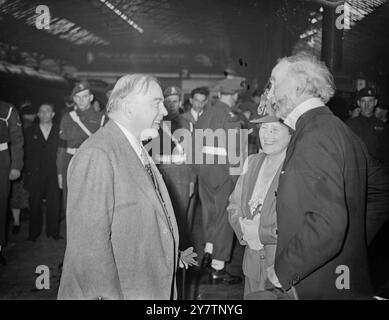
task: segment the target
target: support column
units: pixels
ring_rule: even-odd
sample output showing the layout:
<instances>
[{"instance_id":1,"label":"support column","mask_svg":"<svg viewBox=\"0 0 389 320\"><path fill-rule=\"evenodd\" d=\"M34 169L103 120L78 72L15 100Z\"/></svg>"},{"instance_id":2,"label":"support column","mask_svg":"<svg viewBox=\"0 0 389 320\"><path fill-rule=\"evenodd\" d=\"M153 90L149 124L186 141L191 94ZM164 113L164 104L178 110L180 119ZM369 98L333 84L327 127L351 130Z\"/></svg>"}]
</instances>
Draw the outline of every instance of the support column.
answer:
<instances>
[{"instance_id":1,"label":"support column","mask_svg":"<svg viewBox=\"0 0 389 320\"><path fill-rule=\"evenodd\" d=\"M322 23L322 43L321 58L326 64L333 73L340 72L342 67L343 39L344 19L345 18L340 15L344 14L344 11L337 11L337 7L342 5L345 1L331 0L326 1L327 5L324 6L323 18Z\"/></svg>"}]
</instances>

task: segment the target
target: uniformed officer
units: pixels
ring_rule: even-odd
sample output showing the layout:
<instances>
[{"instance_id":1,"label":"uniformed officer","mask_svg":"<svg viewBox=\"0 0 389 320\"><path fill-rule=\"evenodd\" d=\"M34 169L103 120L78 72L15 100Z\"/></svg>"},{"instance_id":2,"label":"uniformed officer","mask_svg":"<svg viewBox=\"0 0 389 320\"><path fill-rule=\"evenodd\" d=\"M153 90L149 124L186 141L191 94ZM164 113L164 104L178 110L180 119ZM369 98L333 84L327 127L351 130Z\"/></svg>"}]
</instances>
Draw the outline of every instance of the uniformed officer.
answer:
<instances>
[{"instance_id":1,"label":"uniformed officer","mask_svg":"<svg viewBox=\"0 0 389 320\"><path fill-rule=\"evenodd\" d=\"M168 114L163 118L159 132L159 136L155 139L159 146L157 152L152 151L152 155L163 177L172 200L173 207L178 225L180 242L180 249L185 250L191 242L189 231L187 227L187 222L186 211L189 200L190 188L191 168L185 164L186 159L183 140L173 134L178 130L181 129L188 133L187 140L190 141L189 123L179 112L181 104L181 90L175 86L169 86L164 91L164 104Z\"/></svg>"},{"instance_id":2,"label":"uniformed officer","mask_svg":"<svg viewBox=\"0 0 389 320\"><path fill-rule=\"evenodd\" d=\"M91 92L89 83L84 81L76 84L72 91L71 96L75 104L75 109L63 115L60 124L60 129L59 134L62 141L58 150L57 160L58 180L59 186L63 191L64 206L66 210L67 185L66 180L67 170L70 160L84 141L101 127L104 125L106 118L104 113L95 111L91 106L93 99L93 95Z\"/></svg>"},{"instance_id":3,"label":"uniformed officer","mask_svg":"<svg viewBox=\"0 0 389 320\"><path fill-rule=\"evenodd\" d=\"M389 170L389 129L388 124L381 121L375 117L374 112L378 102L376 91L370 87L366 87L357 92L357 104L360 109L360 115L347 121L347 123L350 127L362 140L365 144L370 155L377 160Z\"/></svg>"},{"instance_id":4,"label":"uniformed officer","mask_svg":"<svg viewBox=\"0 0 389 320\"><path fill-rule=\"evenodd\" d=\"M6 244L6 228L7 208L10 185L9 180L15 180L19 178L23 165L23 144L24 142L21 122L18 114L14 107L4 102L0 102L0 265L6 265L6 261L2 254L2 249Z\"/></svg>"},{"instance_id":5,"label":"uniformed officer","mask_svg":"<svg viewBox=\"0 0 389 320\"><path fill-rule=\"evenodd\" d=\"M239 155L240 147L239 131L241 127L240 119L233 111L239 99L239 93L243 90L245 85L243 81L235 78L222 80L218 85L219 99L214 106L208 108L198 120L195 126L195 159L201 151L203 159L203 164L195 165L194 170L198 176L199 196L202 207L203 226L206 243L202 265L210 269L210 277L213 282L223 281L229 284L240 282L242 279L227 272L224 264L230 260L233 241L233 230L229 224L226 209L229 197L233 190L238 176L231 173L232 164L229 156L234 153ZM200 151L197 140L201 130L204 134ZM224 132L224 138L218 138L216 144L214 138L220 135ZM234 137L236 141L229 141Z\"/></svg>"}]
</instances>

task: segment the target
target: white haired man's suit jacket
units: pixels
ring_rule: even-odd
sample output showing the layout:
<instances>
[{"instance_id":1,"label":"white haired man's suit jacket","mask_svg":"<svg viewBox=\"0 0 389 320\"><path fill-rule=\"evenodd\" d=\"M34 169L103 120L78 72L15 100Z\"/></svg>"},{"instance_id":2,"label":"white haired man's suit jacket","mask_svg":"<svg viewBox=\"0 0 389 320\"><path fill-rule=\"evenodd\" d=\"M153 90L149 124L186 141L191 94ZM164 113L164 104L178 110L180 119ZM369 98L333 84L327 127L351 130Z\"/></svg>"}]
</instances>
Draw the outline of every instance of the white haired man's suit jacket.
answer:
<instances>
[{"instance_id":1,"label":"white haired man's suit jacket","mask_svg":"<svg viewBox=\"0 0 389 320\"><path fill-rule=\"evenodd\" d=\"M111 119L105 126L84 142L74 157L68 171L69 192L67 202L67 245L58 297L60 299L165 299L176 298L175 274L178 256L178 231L172 205L166 188L161 176L154 165L158 181L172 227L172 233L162 205L158 198L151 180L134 150L120 128Z\"/></svg>"}]
</instances>

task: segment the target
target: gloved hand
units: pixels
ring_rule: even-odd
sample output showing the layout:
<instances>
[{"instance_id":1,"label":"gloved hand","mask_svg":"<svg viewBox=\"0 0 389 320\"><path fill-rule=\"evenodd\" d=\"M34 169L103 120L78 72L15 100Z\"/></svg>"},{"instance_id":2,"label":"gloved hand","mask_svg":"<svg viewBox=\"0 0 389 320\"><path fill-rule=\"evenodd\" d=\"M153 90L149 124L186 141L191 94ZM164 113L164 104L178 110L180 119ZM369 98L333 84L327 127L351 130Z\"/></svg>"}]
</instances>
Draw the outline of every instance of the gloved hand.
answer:
<instances>
[{"instance_id":1,"label":"gloved hand","mask_svg":"<svg viewBox=\"0 0 389 320\"><path fill-rule=\"evenodd\" d=\"M260 214L256 214L253 219L249 219L240 217L239 220L241 227L243 235L243 240L245 240L248 244L251 250L261 250L263 247L259 237L259 232Z\"/></svg>"},{"instance_id":2,"label":"gloved hand","mask_svg":"<svg viewBox=\"0 0 389 320\"><path fill-rule=\"evenodd\" d=\"M184 266L187 270L189 266L193 266L193 265L197 266L199 265L197 261L194 258L198 256L197 253L193 252L193 247L190 247L185 250L180 252L179 263L179 265L182 269Z\"/></svg>"}]
</instances>

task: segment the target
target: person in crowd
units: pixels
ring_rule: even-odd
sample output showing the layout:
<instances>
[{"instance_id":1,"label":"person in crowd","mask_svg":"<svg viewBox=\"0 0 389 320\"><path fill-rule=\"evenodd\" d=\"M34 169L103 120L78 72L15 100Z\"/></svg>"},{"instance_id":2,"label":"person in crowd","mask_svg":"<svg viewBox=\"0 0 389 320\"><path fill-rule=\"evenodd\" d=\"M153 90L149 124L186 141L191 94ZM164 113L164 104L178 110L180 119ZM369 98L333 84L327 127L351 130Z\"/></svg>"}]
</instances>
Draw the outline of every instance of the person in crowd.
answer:
<instances>
[{"instance_id":1,"label":"person in crowd","mask_svg":"<svg viewBox=\"0 0 389 320\"><path fill-rule=\"evenodd\" d=\"M5 102L0 101L0 265L5 266L7 262L1 250L5 247L7 240L7 218L8 198L10 190L10 181L14 181L20 177L23 166L23 147L24 141L21 122L17 112L13 106Z\"/></svg>"},{"instance_id":2,"label":"person in crowd","mask_svg":"<svg viewBox=\"0 0 389 320\"><path fill-rule=\"evenodd\" d=\"M247 170L240 176L230 197L227 209L229 216L229 221L241 245L246 246L243 261L243 272L245 276L244 297L253 292L265 290L267 275L267 268L273 265L275 256L277 239L276 196L279 178L287 147L291 137L290 129L279 121L275 116L268 115L254 121L260 124L259 134L262 148L259 153L251 155L247 160Z\"/></svg>"},{"instance_id":3,"label":"person in crowd","mask_svg":"<svg viewBox=\"0 0 389 320\"><path fill-rule=\"evenodd\" d=\"M10 206L12 213L13 221L12 234L19 234L21 229L21 223L20 219L21 215L21 211L29 208L29 196L28 192L25 187L24 180L24 173L22 170L20 177L11 183L11 189ZM22 121L22 125L24 137L24 140L26 140L26 130L35 124L37 116L37 110L33 106L29 100L25 100L20 104L19 113Z\"/></svg>"},{"instance_id":4,"label":"person in crowd","mask_svg":"<svg viewBox=\"0 0 389 320\"><path fill-rule=\"evenodd\" d=\"M186 119L190 124L190 131L193 132L194 125L196 124L199 118L203 113L206 106L208 102L209 93L209 89L206 87L199 87L192 90L189 100L191 107L188 111L182 114L182 117Z\"/></svg>"},{"instance_id":5,"label":"person in crowd","mask_svg":"<svg viewBox=\"0 0 389 320\"><path fill-rule=\"evenodd\" d=\"M86 80L75 85L72 91L71 96L75 105L75 110L72 110L64 114L60 122L60 128L59 135L61 140L57 155L57 160L58 182L60 189L63 189L64 208L66 208L67 186L67 169L71 159L77 150L84 141L101 127L104 125L106 118L104 114L96 111L90 106L94 97L91 92L89 83Z\"/></svg>"},{"instance_id":6,"label":"person in crowd","mask_svg":"<svg viewBox=\"0 0 389 320\"><path fill-rule=\"evenodd\" d=\"M240 155L240 137L236 135L241 128L240 119L232 110L238 101L240 92L244 91L244 83L239 79L234 78L223 80L216 85L219 92L219 100L211 107L206 109L195 125L194 130L203 130L204 136L199 148L196 134L194 144L195 158L199 153L202 157L202 163L193 166L194 172L198 177L198 193L202 208L202 219L204 231L205 242L204 255L202 261L202 267L209 270L211 282L216 283L221 281L227 284L234 284L242 281L241 277L230 274L226 269L226 262L230 261L233 243L233 231L229 223L226 210L229 197L235 186L238 176L231 173L231 169L237 164L229 162L230 154ZM217 139L215 144L214 136L217 131L224 134L225 139ZM236 138L233 142L229 144L230 138Z\"/></svg>"},{"instance_id":7,"label":"person in crowd","mask_svg":"<svg viewBox=\"0 0 389 320\"><path fill-rule=\"evenodd\" d=\"M164 89L164 105L168 114L164 116L159 131L159 135L151 142L158 145L158 149L151 148L151 154L163 178L171 198L176 219L178 226L180 242L180 249L184 249L192 242L188 227L187 214L187 210L190 194L191 166L186 164L186 149L185 151L186 142L191 140L189 130L189 122L183 118L179 111L179 107L181 104L181 92L179 88L175 86L170 86ZM188 133L181 138L178 130Z\"/></svg>"},{"instance_id":8,"label":"person in crowd","mask_svg":"<svg viewBox=\"0 0 389 320\"><path fill-rule=\"evenodd\" d=\"M56 161L57 152L59 144L59 129L57 124L53 123L53 118L55 114L53 105L48 103L44 103L39 108L38 114L39 122L26 130L25 139L25 154L24 183L29 192L30 204L29 239L35 242L41 233L43 220L43 199L46 199L46 235L56 240L60 239L59 227L60 199L60 190L58 184Z\"/></svg>"},{"instance_id":9,"label":"person in crowd","mask_svg":"<svg viewBox=\"0 0 389 320\"><path fill-rule=\"evenodd\" d=\"M142 144L141 140L157 134L162 119L167 113L163 103L164 99L163 93L156 79L152 76L140 74L124 75L118 80L110 96L107 108L109 120L107 124L83 143L71 162L68 173L69 191L67 202L67 245L58 296L59 299L172 299L176 298L175 274L178 263L178 230L171 201L164 182L153 161Z\"/></svg>"},{"instance_id":10,"label":"person in crowd","mask_svg":"<svg viewBox=\"0 0 389 320\"><path fill-rule=\"evenodd\" d=\"M370 155L377 160L389 171L389 147L388 143L389 139L389 128L387 124L376 118L374 114L378 101L375 89L370 87L366 87L357 92L357 104L361 111L358 117L350 119L347 123L351 129L356 133L365 144Z\"/></svg>"},{"instance_id":11,"label":"person in crowd","mask_svg":"<svg viewBox=\"0 0 389 320\"><path fill-rule=\"evenodd\" d=\"M389 105L387 104L380 104L376 106L375 111L375 117L380 120L384 122L384 123L388 123L388 111Z\"/></svg>"},{"instance_id":12,"label":"person in crowd","mask_svg":"<svg viewBox=\"0 0 389 320\"><path fill-rule=\"evenodd\" d=\"M372 297L372 290L369 274L365 228L366 222L365 217L367 186L368 153L364 145L341 120L334 115L325 105L333 95L335 90L332 76L327 67L313 56L301 54L281 59L272 70L268 95L277 114L294 132L288 147L279 180L276 206L278 239L274 266L267 268L268 278L267 292L272 292L276 298L325 299L360 299ZM347 282L340 282L341 273ZM346 268L343 274L340 268Z\"/></svg>"},{"instance_id":13,"label":"person in crowd","mask_svg":"<svg viewBox=\"0 0 389 320\"><path fill-rule=\"evenodd\" d=\"M96 99L94 101L93 99L92 106L95 111L96 112L98 113L102 111L102 107L100 101Z\"/></svg>"}]
</instances>

